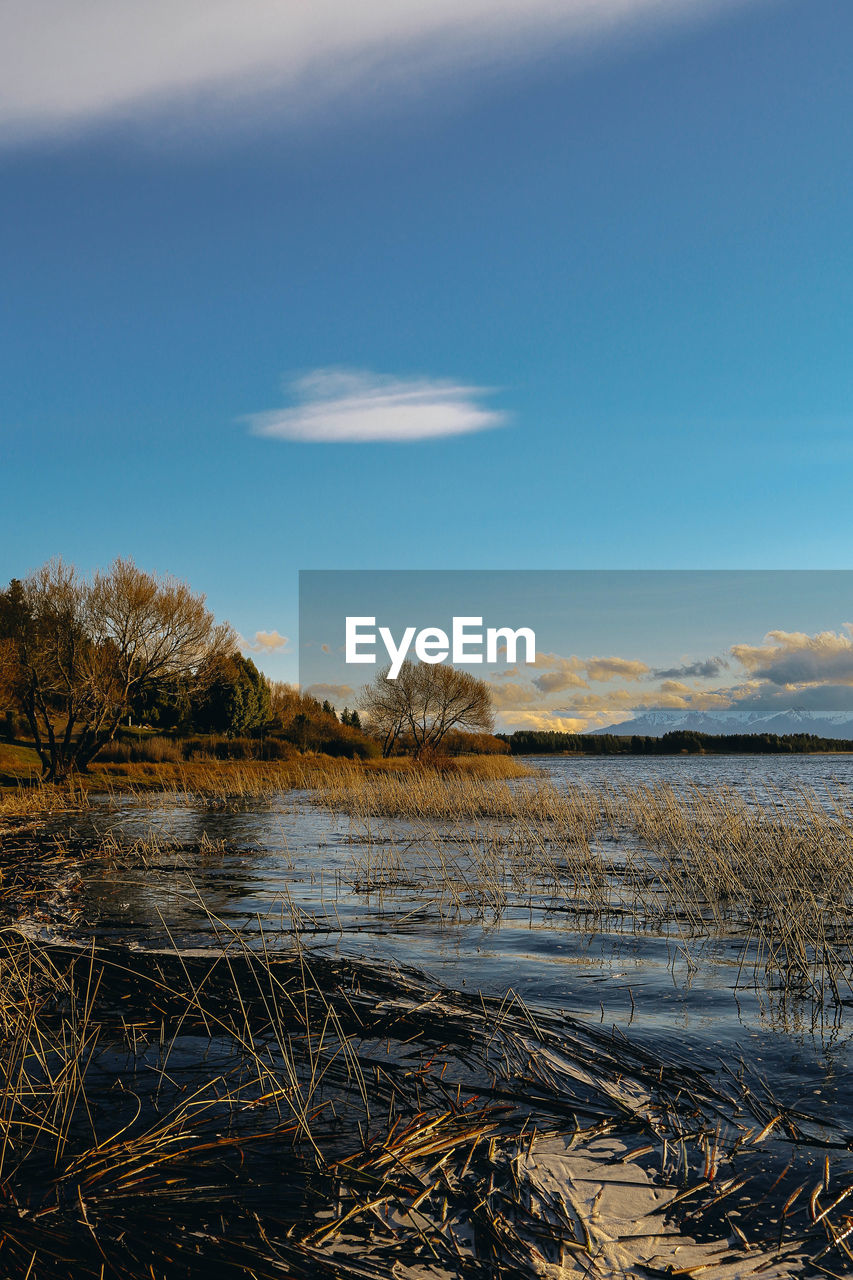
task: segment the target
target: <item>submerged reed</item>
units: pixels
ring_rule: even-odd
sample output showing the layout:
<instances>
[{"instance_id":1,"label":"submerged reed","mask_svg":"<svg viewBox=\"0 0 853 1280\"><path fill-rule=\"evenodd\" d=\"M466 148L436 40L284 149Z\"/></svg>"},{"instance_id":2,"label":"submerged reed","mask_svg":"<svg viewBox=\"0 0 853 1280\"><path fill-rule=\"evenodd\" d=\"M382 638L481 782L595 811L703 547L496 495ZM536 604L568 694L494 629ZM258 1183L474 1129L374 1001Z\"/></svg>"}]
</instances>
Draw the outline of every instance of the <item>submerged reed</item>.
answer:
<instances>
[{"instance_id":1,"label":"submerged reed","mask_svg":"<svg viewBox=\"0 0 853 1280\"><path fill-rule=\"evenodd\" d=\"M846 1254L846 1198L853 1184L825 1182L799 1201L791 1186L791 1151L814 1147L799 1115L765 1094L654 1055L616 1036L526 1004L511 993L501 1000L449 991L414 973L355 961L254 950L212 920L219 944L203 955L129 953L120 949L44 950L10 929L0 937L0 1266L10 1280L122 1277L161 1280L237 1274L260 1278L426 1276L517 1277L614 1275L614 1258L645 1263L650 1239L659 1265L714 1278L734 1248L742 1253L742 1275L809 1276ZM645 1216L645 1235L581 1193L590 1176ZM819 1148L840 1159L845 1134L829 1134ZM757 1144L768 1148L761 1181L753 1177ZM549 1190L555 1176L568 1178L560 1195Z\"/></svg>"},{"instance_id":2,"label":"submerged reed","mask_svg":"<svg viewBox=\"0 0 853 1280\"><path fill-rule=\"evenodd\" d=\"M822 801L806 790L745 796L725 787L561 788L546 780L484 783L475 777L361 775L331 778L318 793L319 801L350 818L355 836L369 850L354 859L353 884L374 889L416 888L444 902L488 912L533 905L567 921L585 917L586 927L614 926L662 930L682 937L721 936L744 940L752 968L763 968L772 979L819 1002L846 998L853 982L853 811L846 796L831 793Z\"/></svg>"},{"instance_id":3,"label":"submerged reed","mask_svg":"<svg viewBox=\"0 0 853 1280\"><path fill-rule=\"evenodd\" d=\"M602 1277L625 1274L731 1275L782 1277L846 1274L853 1260L851 1134L785 1105L733 1063L722 1073L661 1057L613 1032L526 1004L511 992L499 999L442 987L418 972L304 951L294 903L291 951L275 955L260 920L252 943L207 912L209 947L202 955L100 946L43 946L12 924L0 929L0 1274L12 1280L180 1280L244 1274L260 1280L311 1277ZM729 931L753 945L769 971L836 999L850 966L851 813L842 797L823 804L807 793L742 798L723 790L558 788L538 778L472 777L463 769L374 771L349 765L315 770L309 760L295 783L349 821L363 848L353 856L352 881L369 892L430 892L453 911L503 911L535 899L568 924L584 916L601 928L617 914L697 933ZM154 830L129 850L109 834L97 848L43 836L36 865L24 867L25 832L5 841L0 896L8 918L61 892L62 872L82 853L154 864L168 848ZM210 775L210 804L253 799L259 770L250 770L243 791ZM218 853L220 845L201 842L194 854Z\"/></svg>"}]
</instances>

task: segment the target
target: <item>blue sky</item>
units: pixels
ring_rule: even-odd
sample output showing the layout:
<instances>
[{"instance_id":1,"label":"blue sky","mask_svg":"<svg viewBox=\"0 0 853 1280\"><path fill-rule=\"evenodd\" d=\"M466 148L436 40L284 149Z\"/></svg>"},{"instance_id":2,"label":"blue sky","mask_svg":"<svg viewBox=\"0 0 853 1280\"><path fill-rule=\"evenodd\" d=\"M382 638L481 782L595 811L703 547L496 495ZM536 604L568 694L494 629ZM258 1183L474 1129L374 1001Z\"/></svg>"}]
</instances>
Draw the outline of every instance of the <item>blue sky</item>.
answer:
<instances>
[{"instance_id":1,"label":"blue sky","mask_svg":"<svg viewBox=\"0 0 853 1280\"><path fill-rule=\"evenodd\" d=\"M743 0L680 4L680 22L650 0L603 0L591 28L581 1L517 0L499 9L473 0L411 4L402 30L397 5L326 0L310 30L280 30L271 0L152 1L148 29L122 28L107 0L45 0L41 26L21 0L5 5L0 60L0 429L3 458L0 578L23 574L58 552L87 570L121 555L186 578L243 633L295 635L298 568L848 567L851 560L853 265L853 100L849 72L853 9L823 0ZM295 677L294 653L262 648L257 660L274 675Z\"/></svg>"}]
</instances>

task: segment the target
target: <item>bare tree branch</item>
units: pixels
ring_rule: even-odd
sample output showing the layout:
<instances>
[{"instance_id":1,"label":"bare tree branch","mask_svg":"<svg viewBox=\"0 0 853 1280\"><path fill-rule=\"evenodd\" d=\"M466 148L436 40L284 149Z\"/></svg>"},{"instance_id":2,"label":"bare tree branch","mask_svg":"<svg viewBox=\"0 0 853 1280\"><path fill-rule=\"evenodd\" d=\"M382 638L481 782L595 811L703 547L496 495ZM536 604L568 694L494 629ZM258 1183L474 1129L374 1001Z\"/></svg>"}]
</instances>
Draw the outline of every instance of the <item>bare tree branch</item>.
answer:
<instances>
[{"instance_id":1,"label":"bare tree branch","mask_svg":"<svg viewBox=\"0 0 853 1280\"><path fill-rule=\"evenodd\" d=\"M116 732L133 693L150 686L202 671L218 656L233 653L237 640L228 625L217 626L203 598L177 579L144 573L129 560L117 559L108 571L96 573L91 581L84 580L75 569L56 558L22 582L14 581L0 596L0 688L15 701L29 723L46 779L60 780L73 769L84 769Z\"/></svg>"},{"instance_id":2,"label":"bare tree branch","mask_svg":"<svg viewBox=\"0 0 853 1280\"><path fill-rule=\"evenodd\" d=\"M383 754L390 755L402 738L410 737L415 755L420 757L436 752L446 734L454 728L476 732L492 730L495 721L489 684L467 672L458 670L446 664L415 664L408 660L403 663L396 680L388 679L390 665L379 672L373 682L363 688L359 704L373 733L383 742Z\"/></svg>"}]
</instances>

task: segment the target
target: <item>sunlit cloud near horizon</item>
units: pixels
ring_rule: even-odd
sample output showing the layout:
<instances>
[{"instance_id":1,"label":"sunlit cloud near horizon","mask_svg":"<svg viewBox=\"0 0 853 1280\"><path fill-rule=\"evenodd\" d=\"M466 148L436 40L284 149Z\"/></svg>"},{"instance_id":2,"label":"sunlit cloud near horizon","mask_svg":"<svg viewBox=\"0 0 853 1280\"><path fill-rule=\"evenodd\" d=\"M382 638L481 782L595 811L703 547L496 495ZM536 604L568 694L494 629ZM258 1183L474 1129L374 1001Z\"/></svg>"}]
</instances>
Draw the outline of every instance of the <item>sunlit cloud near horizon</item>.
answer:
<instances>
[{"instance_id":1,"label":"sunlit cloud near horizon","mask_svg":"<svg viewBox=\"0 0 853 1280\"><path fill-rule=\"evenodd\" d=\"M578 733L623 724L648 711L671 711L773 715L795 706L808 712L853 714L853 624L844 623L838 632L827 631L814 634L771 630L761 645L732 644L727 655L686 663L680 668L651 671L647 665L635 659L562 657L556 654L537 654L536 667L545 671L531 681L492 685L493 700L502 726ZM616 678L623 687L590 689L590 685L606 685ZM654 688L637 687L637 682L654 682ZM691 681L671 678L678 673Z\"/></svg>"}]
</instances>

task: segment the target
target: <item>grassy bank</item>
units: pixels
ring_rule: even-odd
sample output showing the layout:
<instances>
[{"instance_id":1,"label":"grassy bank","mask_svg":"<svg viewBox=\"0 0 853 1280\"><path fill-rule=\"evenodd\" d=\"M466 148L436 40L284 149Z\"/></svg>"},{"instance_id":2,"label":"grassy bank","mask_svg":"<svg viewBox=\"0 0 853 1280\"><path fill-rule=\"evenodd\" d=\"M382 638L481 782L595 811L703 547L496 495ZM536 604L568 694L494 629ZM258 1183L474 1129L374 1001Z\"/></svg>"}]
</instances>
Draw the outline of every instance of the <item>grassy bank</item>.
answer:
<instances>
[{"instance_id":1,"label":"grassy bank","mask_svg":"<svg viewBox=\"0 0 853 1280\"><path fill-rule=\"evenodd\" d=\"M0 745L0 815L42 812L85 804L87 794L144 791L164 791L211 798L261 797L277 791L318 787L331 780L356 780L363 774L379 774L404 777L457 775L486 781L526 777L530 768L503 755L479 755L448 757L427 767L407 757L352 760L313 753L294 753L286 759L273 761L202 758L187 760L103 761L96 759L85 774L76 774L65 784L54 786L41 783L41 767L35 749L23 745Z\"/></svg>"}]
</instances>

